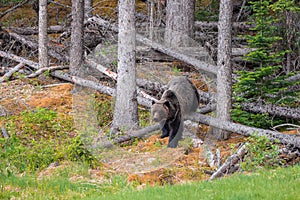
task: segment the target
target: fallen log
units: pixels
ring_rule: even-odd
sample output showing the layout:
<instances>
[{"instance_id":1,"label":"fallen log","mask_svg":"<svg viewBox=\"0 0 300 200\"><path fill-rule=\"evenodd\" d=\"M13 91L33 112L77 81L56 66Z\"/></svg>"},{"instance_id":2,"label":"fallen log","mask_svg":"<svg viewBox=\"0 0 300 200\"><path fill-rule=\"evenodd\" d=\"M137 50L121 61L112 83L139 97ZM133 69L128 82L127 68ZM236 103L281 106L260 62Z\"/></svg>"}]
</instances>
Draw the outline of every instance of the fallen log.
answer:
<instances>
[{"instance_id":1,"label":"fallen log","mask_svg":"<svg viewBox=\"0 0 300 200\"><path fill-rule=\"evenodd\" d=\"M255 113L259 113L263 114L264 113L268 113L272 116L289 118L290 119L300 120L300 110L299 108L297 109L286 107L279 106L272 104L251 103L250 103L242 103L241 106L242 110ZM200 102L203 103L207 104L210 102L215 102L215 94L211 93L203 92L205 91L198 90L198 91L200 98Z\"/></svg>"},{"instance_id":2,"label":"fallen log","mask_svg":"<svg viewBox=\"0 0 300 200\"><path fill-rule=\"evenodd\" d=\"M289 144L294 146L295 147L300 148L300 138L293 135L281 134L283 133L257 128L251 127L240 124L232 123L234 122L225 121L198 113L195 113L187 117L187 119L205 124L211 126L228 131L243 135L245 136L249 136L257 134L259 136L265 136L271 140L272 141L278 141L283 144Z\"/></svg>"},{"instance_id":3,"label":"fallen log","mask_svg":"<svg viewBox=\"0 0 300 200\"><path fill-rule=\"evenodd\" d=\"M209 64L205 62L199 60L195 58L185 55L158 43L148 39L138 34L137 33L136 38L137 40L145 45L149 46L155 50L159 51L170 56L182 61L193 66L198 70L207 72L215 76L216 76L217 71L217 67L214 65Z\"/></svg>"},{"instance_id":4,"label":"fallen log","mask_svg":"<svg viewBox=\"0 0 300 200\"><path fill-rule=\"evenodd\" d=\"M224 121L197 113L196 113L186 118L198 122L218 128L233 132L247 136L252 135L256 133L260 136L266 136L273 141L278 140L284 144L290 144L295 147L300 148L300 138L292 135L288 135L273 131L256 128L250 127L244 125L232 123L233 122ZM71 76L66 73L59 72L57 71L49 73L53 76L82 86L91 88L112 96L115 94L114 89L107 87L95 82L83 79L79 77ZM6 53L7 52L0 51L0 56L12 59L18 62L22 62L38 70L38 65L36 62L30 61L15 55ZM142 105L149 107L151 106L151 100L138 96L138 102Z\"/></svg>"},{"instance_id":5,"label":"fallen log","mask_svg":"<svg viewBox=\"0 0 300 200\"><path fill-rule=\"evenodd\" d=\"M195 29L198 30L208 29L212 29L217 31L218 29L218 22L213 22L199 21L195 21L194 26L195 24ZM233 22L232 27L233 29L244 30L249 30L249 29L254 27L254 25L250 25L249 23L245 22Z\"/></svg>"},{"instance_id":6,"label":"fallen log","mask_svg":"<svg viewBox=\"0 0 300 200\"><path fill-rule=\"evenodd\" d=\"M9 33L10 36L19 42L29 47L34 50L37 50L38 48L38 43L36 41L28 40L27 38L23 37L16 33L10 32L12 33ZM50 56L62 62L67 62L69 61L69 57L65 55L62 55L58 53L54 50L50 48L49 47L48 53Z\"/></svg>"},{"instance_id":7,"label":"fallen log","mask_svg":"<svg viewBox=\"0 0 300 200\"><path fill-rule=\"evenodd\" d=\"M33 78L38 76L46 71L52 72L50 71L60 70L67 69L70 67L68 66L49 66L51 67L46 67L38 69L38 70L31 74L26 77L29 78Z\"/></svg>"},{"instance_id":8,"label":"fallen log","mask_svg":"<svg viewBox=\"0 0 300 200\"><path fill-rule=\"evenodd\" d=\"M26 27L27 28L10 27L9 29L15 33L22 35L35 35L39 33L38 28ZM57 25L55 26L49 26L47 29L47 33L50 34L54 34L61 33L67 30L62 26Z\"/></svg>"},{"instance_id":9,"label":"fallen log","mask_svg":"<svg viewBox=\"0 0 300 200\"><path fill-rule=\"evenodd\" d=\"M294 109L286 107L277 106L272 104L266 104L264 105L260 103L242 103L241 105L243 110L256 113L269 113L270 115L280 117L284 117L292 119L300 120L300 109Z\"/></svg>"},{"instance_id":10,"label":"fallen log","mask_svg":"<svg viewBox=\"0 0 300 200\"><path fill-rule=\"evenodd\" d=\"M18 56L13 54L8 53L0 50L0 56L3 57L13 60L20 63L23 63L35 69L38 69L39 68L38 63L34 62Z\"/></svg>"},{"instance_id":11,"label":"fallen log","mask_svg":"<svg viewBox=\"0 0 300 200\"><path fill-rule=\"evenodd\" d=\"M26 1L21 2L14 6L1 13L0 14L0 19L7 14L14 11L15 10L20 7L24 5L30 1L28 0L24 0Z\"/></svg>"},{"instance_id":12,"label":"fallen log","mask_svg":"<svg viewBox=\"0 0 300 200\"><path fill-rule=\"evenodd\" d=\"M8 72L1 77L0 79L0 83L4 82L4 81L9 79L14 73L18 71L23 67L26 65L24 63L20 63L17 65Z\"/></svg>"},{"instance_id":13,"label":"fallen log","mask_svg":"<svg viewBox=\"0 0 300 200\"><path fill-rule=\"evenodd\" d=\"M88 65L102 73L106 75L114 80L117 80L117 73L114 72L110 70L104 66L98 63L91 59L87 58L86 57L85 61ZM145 89L150 90L156 91L157 93L165 91L164 90L164 86L161 84L157 82L153 82L143 79L137 78L137 80L136 81L138 86Z\"/></svg>"},{"instance_id":14,"label":"fallen log","mask_svg":"<svg viewBox=\"0 0 300 200\"><path fill-rule=\"evenodd\" d=\"M4 138L9 138L10 137L7 131L3 125L1 128L2 134Z\"/></svg>"},{"instance_id":15,"label":"fallen log","mask_svg":"<svg viewBox=\"0 0 300 200\"><path fill-rule=\"evenodd\" d=\"M210 180L212 180L218 177L220 177L225 173L229 171L231 167L238 163L244 156L247 150L246 148L247 144L248 143L244 144L238 149L236 153L228 157L224 163L221 167L219 167L217 171L213 173L209 179ZM232 174L232 171L231 172Z\"/></svg>"},{"instance_id":16,"label":"fallen log","mask_svg":"<svg viewBox=\"0 0 300 200\"><path fill-rule=\"evenodd\" d=\"M149 126L139 130L133 131L130 133L125 134L127 135L121 136L112 140L111 142L109 141L102 143L96 144L92 147L95 148L109 148L113 146L115 144L119 144L128 141L132 140L134 138L141 138L148 134L149 134L152 132L159 130L160 127L159 124L154 124L156 125Z\"/></svg>"},{"instance_id":17,"label":"fallen log","mask_svg":"<svg viewBox=\"0 0 300 200\"><path fill-rule=\"evenodd\" d=\"M136 40L142 43L147 46L151 47L153 49L161 52L172 57L173 57L186 63L194 66L197 70L201 70L209 73L215 76L216 76L217 71L217 67L214 65L209 64L192 57L180 53L173 49L171 49L158 43L146 38L139 34L136 34ZM92 22L116 32L118 32L118 27L103 19L99 17L93 17L88 19L87 21Z\"/></svg>"}]
</instances>

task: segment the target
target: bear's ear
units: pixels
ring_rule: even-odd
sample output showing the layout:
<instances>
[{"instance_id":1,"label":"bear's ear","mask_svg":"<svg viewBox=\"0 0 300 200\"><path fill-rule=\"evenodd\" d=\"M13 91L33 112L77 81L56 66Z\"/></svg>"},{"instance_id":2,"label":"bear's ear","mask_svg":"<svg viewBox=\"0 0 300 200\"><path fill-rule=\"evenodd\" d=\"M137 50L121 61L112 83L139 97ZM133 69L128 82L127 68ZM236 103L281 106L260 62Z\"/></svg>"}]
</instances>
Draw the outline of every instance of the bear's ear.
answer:
<instances>
[{"instance_id":1,"label":"bear's ear","mask_svg":"<svg viewBox=\"0 0 300 200\"><path fill-rule=\"evenodd\" d=\"M177 96L175 94L172 90L167 90L165 96L166 94L166 98L171 99L172 99Z\"/></svg>"},{"instance_id":2,"label":"bear's ear","mask_svg":"<svg viewBox=\"0 0 300 200\"><path fill-rule=\"evenodd\" d=\"M169 110L171 106L171 105L169 101L165 101L164 104Z\"/></svg>"}]
</instances>

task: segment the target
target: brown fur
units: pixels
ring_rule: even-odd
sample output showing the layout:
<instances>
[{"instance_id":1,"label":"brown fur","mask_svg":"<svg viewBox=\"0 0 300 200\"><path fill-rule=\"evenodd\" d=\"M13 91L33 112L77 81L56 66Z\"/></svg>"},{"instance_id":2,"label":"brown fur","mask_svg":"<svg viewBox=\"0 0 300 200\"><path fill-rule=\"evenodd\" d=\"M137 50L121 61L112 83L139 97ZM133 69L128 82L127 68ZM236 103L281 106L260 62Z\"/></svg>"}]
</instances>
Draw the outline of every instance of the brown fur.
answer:
<instances>
[{"instance_id":1,"label":"brown fur","mask_svg":"<svg viewBox=\"0 0 300 200\"><path fill-rule=\"evenodd\" d=\"M151 109L151 111L154 121L159 122L162 132L161 138L169 136L169 142L168 147L177 147L178 143L182 136L183 128L184 117L196 111L199 103L199 96L197 90L190 80L185 77L174 77L168 84L168 89L163 94L161 99L157 103L153 102Z\"/></svg>"}]
</instances>

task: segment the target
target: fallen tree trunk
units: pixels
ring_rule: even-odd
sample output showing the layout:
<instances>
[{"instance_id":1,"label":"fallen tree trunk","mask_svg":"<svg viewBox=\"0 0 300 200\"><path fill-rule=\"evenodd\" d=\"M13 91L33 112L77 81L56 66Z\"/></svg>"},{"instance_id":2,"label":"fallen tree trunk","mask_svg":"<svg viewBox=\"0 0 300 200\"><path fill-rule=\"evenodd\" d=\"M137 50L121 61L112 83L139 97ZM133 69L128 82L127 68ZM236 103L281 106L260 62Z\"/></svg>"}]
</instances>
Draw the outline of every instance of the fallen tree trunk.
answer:
<instances>
[{"instance_id":1,"label":"fallen tree trunk","mask_svg":"<svg viewBox=\"0 0 300 200\"><path fill-rule=\"evenodd\" d=\"M136 81L138 86L147 90L149 90L156 91L157 93L161 92L161 94L164 90L165 89L163 85L157 82L153 82L143 79L137 78L137 80ZM91 59L86 58L85 61L85 62L93 68L106 75L114 80L118 79L117 78L117 73L114 72L110 70L104 66L98 63L97 63Z\"/></svg>"},{"instance_id":2,"label":"fallen tree trunk","mask_svg":"<svg viewBox=\"0 0 300 200\"><path fill-rule=\"evenodd\" d=\"M271 104L250 103L249 103L242 103L241 106L242 110L251 112L255 113L259 113L263 114L264 113L268 113L272 116L289 118L290 119L300 120L300 109L296 109L287 107L283 107ZM198 90L198 91L200 98L200 102L206 104L210 102L215 102L215 94L211 93L209 93Z\"/></svg>"},{"instance_id":3,"label":"fallen tree trunk","mask_svg":"<svg viewBox=\"0 0 300 200\"><path fill-rule=\"evenodd\" d=\"M195 113L190 116L186 118L193 121L195 121L208 125L221 129L229 131L240 134L246 136L254 135L256 134L259 136L265 136L271 140L272 141L278 141L283 144L290 144L294 146L295 147L300 148L300 138L293 135L282 134L282 133L264 129L256 128L251 127L240 124L232 123L234 122L225 121L198 113Z\"/></svg>"},{"instance_id":4,"label":"fallen tree trunk","mask_svg":"<svg viewBox=\"0 0 300 200\"><path fill-rule=\"evenodd\" d=\"M24 63L20 63L17 65L8 72L1 77L0 79L0 83L6 81L4 80L8 80L14 73L18 71L23 67L26 65Z\"/></svg>"},{"instance_id":5,"label":"fallen tree trunk","mask_svg":"<svg viewBox=\"0 0 300 200\"><path fill-rule=\"evenodd\" d=\"M41 68L36 71L33 73L27 76L27 78L33 78L38 76L46 71L52 72L50 71L60 70L67 69L70 67L68 66L51 66L49 67Z\"/></svg>"},{"instance_id":6,"label":"fallen tree trunk","mask_svg":"<svg viewBox=\"0 0 300 200\"><path fill-rule=\"evenodd\" d=\"M14 38L14 39L27 46L34 50L37 50L38 48L38 43L35 41L28 40L28 39L19 35L15 33L11 32L9 35ZM54 50L50 48L49 47L48 53L50 56L62 62L67 62L69 61L69 57L65 55L62 55L58 53Z\"/></svg>"},{"instance_id":7,"label":"fallen tree trunk","mask_svg":"<svg viewBox=\"0 0 300 200\"><path fill-rule=\"evenodd\" d=\"M5 11L1 13L0 14L0 19L7 14L14 11L15 10L20 7L24 5L29 2L29 0L25 0L25 1L19 3L11 8L10 8Z\"/></svg>"},{"instance_id":8,"label":"fallen tree trunk","mask_svg":"<svg viewBox=\"0 0 300 200\"><path fill-rule=\"evenodd\" d=\"M197 113L196 113L186 118L195 121L208 125L229 131L241 134L247 136L252 135L256 133L260 136L266 136L273 141L278 140L284 144L290 144L300 149L300 138L296 137L297 136L286 135L278 132L256 128L249 127L244 125L232 123L233 122L224 121ZM56 71L49 73L53 76L82 86L91 88L99 91L106 94L113 96L115 90L113 89L95 82L83 79L79 77L71 76L66 73L63 73ZM14 60L18 62L22 62L38 70L38 64L32 61L27 60L18 56L1 51L0 52L0 56L9 58ZM151 106L151 100L138 96L138 102L142 105L149 107Z\"/></svg>"},{"instance_id":9,"label":"fallen tree trunk","mask_svg":"<svg viewBox=\"0 0 300 200\"><path fill-rule=\"evenodd\" d=\"M23 63L35 69L38 69L39 68L38 63L25 59L16 55L5 52L0 50L0 56L3 57L13 60L20 63Z\"/></svg>"},{"instance_id":10,"label":"fallen tree trunk","mask_svg":"<svg viewBox=\"0 0 300 200\"><path fill-rule=\"evenodd\" d=\"M213 22L199 21L195 21L195 29L198 30L208 29L212 29L217 31L218 29L218 22ZM250 23L242 22L233 22L232 27L234 29L245 30L249 30L249 29L254 27L255 26L248 24Z\"/></svg>"},{"instance_id":11,"label":"fallen tree trunk","mask_svg":"<svg viewBox=\"0 0 300 200\"><path fill-rule=\"evenodd\" d=\"M300 120L300 109L294 109L286 107L282 107L271 104L267 105L265 105L258 103L242 103L241 105L243 110L256 113L268 113L273 116L282 117L286 117L292 119Z\"/></svg>"},{"instance_id":12,"label":"fallen tree trunk","mask_svg":"<svg viewBox=\"0 0 300 200\"><path fill-rule=\"evenodd\" d=\"M137 41L138 41L148 46L149 46L155 50L159 51L170 56L182 61L188 64L192 65L198 70L207 72L215 76L216 76L217 71L217 67L214 65L212 65L194 58L183 54L178 52L177 51L164 46L158 43L148 39L138 34L136 36Z\"/></svg>"},{"instance_id":13,"label":"fallen tree trunk","mask_svg":"<svg viewBox=\"0 0 300 200\"><path fill-rule=\"evenodd\" d=\"M194 58L180 53L173 49L171 49L158 43L146 38L139 34L136 34L136 40L142 43L147 46L151 47L153 49L175 58L184 62L188 64L193 65L196 69L204 71L216 76L217 71L217 67L214 65L212 65ZM118 32L118 27L103 19L98 17L92 17L87 20L87 21L92 22L116 32Z\"/></svg>"},{"instance_id":14,"label":"fallen tree trunk","mask_svg":"<svg viewBox=\"0 0 300 200\"><path fill-rule=\"evenodd\" d=\"M37 28L28 27L24 28L13 27L9 28L12 31L18 34L25 35L34 35L39 33ZM49 26L47 29L47 33L50 34L54 34L61 33L67 30L62 26L57 25L55 26Z\"/></svg>"},{"instance_id":15,"label":"fallen tree trunk","mask_svg":"<svg viewBox=\"0 0 300 200\"><path fill-rule=\"evenodd\" d=\"M102 143L94 145L93 148L109 148L113 146L115 144L119 144L128 141L132 140L134 138L141 138L150 133L155 131L159 130L160 127L159 124L154 124L156 125L149 126L139 130L133 131L131 133L127 133L126 135L113 139L112 142L109 141Z\"/></svg>"},{"instance_id":16,"label":"fallen tree trunk","mask_svg":"<svg viewBox=\"0 0 300 200\"><path fill-rule=\"evenodd\" d=\"M243 144L237 151L236 153L227 158L223 165L220 167L219 167L217 171L213 173L209 180L212 180L218 177L221 177L222 175L230 170L230 168L240 161L244 156L247 150L246 148L247 144Z\"/></svg>"}]
</instances>

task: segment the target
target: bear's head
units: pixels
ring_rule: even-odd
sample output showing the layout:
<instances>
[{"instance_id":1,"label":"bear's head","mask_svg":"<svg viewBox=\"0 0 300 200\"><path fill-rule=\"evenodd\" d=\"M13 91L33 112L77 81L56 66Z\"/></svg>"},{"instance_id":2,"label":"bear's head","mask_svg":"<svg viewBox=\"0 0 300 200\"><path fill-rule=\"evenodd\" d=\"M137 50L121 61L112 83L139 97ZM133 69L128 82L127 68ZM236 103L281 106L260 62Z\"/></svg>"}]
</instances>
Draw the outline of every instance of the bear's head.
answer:
<instances>
[{"instance_id":1,"label":"bear's head","mask_svg":"<svg viewBox=\"0 0 300 200\"><path fill-rule=\"evenodd\" d=\"M159 122L166 121L168 117L169 113L170 104L169 101L165 100L161 101L162 100L155 102L154 100L152 103L151 110L151 114L153 119L155 122Z\"/></svg>"}]
</instances>

